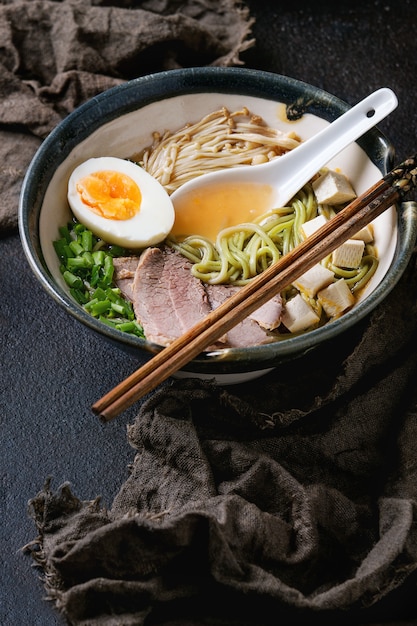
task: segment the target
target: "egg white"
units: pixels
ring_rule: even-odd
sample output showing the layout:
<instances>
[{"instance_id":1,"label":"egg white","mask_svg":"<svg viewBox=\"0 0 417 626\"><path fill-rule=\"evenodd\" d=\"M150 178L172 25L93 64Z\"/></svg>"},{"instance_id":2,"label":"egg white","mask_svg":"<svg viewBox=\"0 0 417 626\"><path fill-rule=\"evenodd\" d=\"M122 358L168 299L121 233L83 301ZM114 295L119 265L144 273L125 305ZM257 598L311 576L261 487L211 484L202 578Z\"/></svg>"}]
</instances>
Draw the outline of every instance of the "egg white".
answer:
<instances>
[{"instance_id":1,"label":"egg white","mask_svg":"<svg viewBox=\"0 0 417 626\"><path fill-rule=\"evenodd\" d=\"M96 235L109 243L116 244L130 248L142 248L159 243L167 236L172 229L175 217L173 205L168 194L159 182L139 166L132 162L117 157L98 157L89 159L76 167L69 178L67 195L69 204L76 218ZM142 197L139 213L128 219L120 220L103 217L93 212L87 205L83 203L77 190L77 182L84 177L103 170L111 170L127 175L135 181L141 191Z\"/></svg>"}]
</instances>

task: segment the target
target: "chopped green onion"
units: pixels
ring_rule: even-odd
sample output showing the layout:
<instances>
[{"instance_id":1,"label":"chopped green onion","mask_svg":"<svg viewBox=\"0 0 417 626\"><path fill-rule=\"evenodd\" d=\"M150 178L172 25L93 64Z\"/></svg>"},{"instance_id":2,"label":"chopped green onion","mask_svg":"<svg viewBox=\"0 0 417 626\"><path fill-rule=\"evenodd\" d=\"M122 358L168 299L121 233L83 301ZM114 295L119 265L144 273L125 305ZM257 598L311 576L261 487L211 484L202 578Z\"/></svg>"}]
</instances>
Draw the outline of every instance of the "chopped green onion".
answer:
<instances>
[{"instance_id":1,"label":"chopped green onion","mask_svg":"<svg viewBox=\"0 0 417 626\"><path fill-rule=\"evenodd\" d=\"M86 267L92 268L94 264L94 260L92 255L90 251L86 251L82 253L82 257L85 261L86 265Z\"/></svg>"},{"instance_id":2,"label":"chopped green onion","mask_svg":"<svg viewBox=\"0 0 417 626\"><path fill-rule=\"evenodd\" d=\"M59 228L59 232L62 238L69 244L72 240L72 239L68 226L64 226Z\"/></svg>"},{"instance_id":3,"label":"chopped green onion","mask_svg":"<svg viewBox=\"0 0 417 626\"><path fill-rule=\"evenodd\" d=\"M85 226L75 220L59 228L59 238L52 243L60 263L60 271L75 301L83 307L88 313L115 329L144 338L143 328L135 319L132 303L123 297L120 290L113 282L114 274L113 258L119 256L126 256L130 253L121 246L111 245L96 236Z\"/></svg>"},{"instance_id":4,"label":"chopped green onion","mask_svg":"<svg viewBox=\"0 0 417 626\"><path fill-rule=\"evenodd\" d=\"M79 242L74 240L69 243L69 246L72 251L75 255L80 255L83 251L83 247L78 243Z\"/></svg>"},{"instance_id":5,"label":"chopped green onion","mask_svg":"<svg viewBox=\"0 0 417 626\"><path fill-rule=\"evenodd\" d=\"M124 307L117 303L114 302L110 303L111 308L117 313L118 313L121 315L125 314L124 313Z\"/></svg>"},{"instance_id":6,"label":"chopped green onion","mask_svg":"<svg viewBox=\"0 0 417 626\"><path fill-rule=\"evenodd\" d=\"M110 308L111 304L108 300L100 300L92 305L89 309L90 313L95 317L100 315L104 313L108 313Z\"/></svg>"},{"instance_id":7,"label":"chopped green onion","mask_svg":"<svg viewBox=\"0 0 417 626\"><path fill-rule=\"evenodd\" d=\"M65 244L64 249L64 253L65 251L66 258L73 258L75 255L70 246L70 245Z\"/></svg>"},{"instance_id":8,"label":"chopped green onion","mask_svg":"<svg viewBox=\"0 0 417 626\"><path fill-rule=\"evenodd\" d=\"M93 298L97 299L98 300L104 300L107 298L106 291L100 287L98 287L93 293Z\"/></svg>"},{"instance_id":9,"label":"chopped green onion","mask_svg":"<svg viewBox=\"0 0 417 626\"><path fill-rule=\"evenodd\" d=\"M81 305L83 305L87 303L89 297L87 292L80 289L74 288L70 288L70 292L73 298Z\"/></svg>"},{"instance_id":10,"label":"chopped green onion","mask_svg":"<svg viewBox=\"0 0 417 626\"><path fill-rule=\"evenodd\" d=\"M54 241L53 243L55 251L60 261L65 261L67 258L66 250L67 242L65 238Z\"/></svg>"},{"instance_id":11,"label":"chopped green onion","mask_svg":"<svg viewBox=\"0 0 417 626\"><path fill-rule=\"evenodd\" d=\"M83 285L83 283L82 279L71 272L67 270L65 270L63 274L63 277L65 281L68 285L70 287L81 289Z\"/></svg>"},{"instance_id":12,"label":"chopped green onion","mask_svg":"<svg viewBox=\"0 0 417 626\"><path fill-rule=\"evenodd\" d=\"M73 227L74 231L77 235L80 234L82 234L86 229L86 227L82 224L78 222L76 222Z\"/></svg>"},{"instance_id":13,"label":"chopped green onion","mask_svg":"<svg viewBox=\"0 0 417 626\"><path fill-rule=\"evenodd\" d=\"M123 322L116 325L118 329L123 331L126 332L134 332L135 330L135 323L132 321L128 321L130 322Z\"/></svg>"},{"instance_id":14,"label":"chopped green onion","mask_svg":"<svg viewBox=\"0 0 417 626\"><path fill-rule=\"evenodd\" d=\"M98 265L94 265L91 269L91 273L90 282L91 287L95 287L98 283L100 275L100 266Z\"/></svg>"},{"instance_id":15,"label":"chopped green onion","mask_svg":"<svg viewBox=\"0 0 417 626\"><path fill-rule=\"evenodd\" d=\"M93 259L95 265L103 266L104 265L105 253L103 250L97 250L92 253Z\"/></svg>"},{"instance_id":16,"label":"chopped green onion","mask_svg":"<svg viewBox=\"0 0 417 626\"><path fill-rule=\"evenodd\" d=\"M69 270L74 272L81 269L88 268L88 264L84 258L80 256L75 256L77 257L69 258L67 260L67 267Z\"/></svg>"},{"instance_id":17,"label":"chopped green onion","mask_svg":"<svg viewBox=\"0 0 417 626\"><path fill-rule=\"evenodd\" d=\"M81 244L84 250L90 252L92 251L93 245L93 235L91 231L90 230L86 230L82 232L81 237Z\"/></svg>"},{"instance_id":18,"label":"chopped green onion","mask_svg":"<svg viewBox=\"0 0 417 626\"><path fill-rule=\"evenodd\" d=\"M113 258L110 256L106 256L104 262L104 272L103 279L102 279L104 284L109 285L112 283L114 271Z\"/></svg>"}]
</instances>

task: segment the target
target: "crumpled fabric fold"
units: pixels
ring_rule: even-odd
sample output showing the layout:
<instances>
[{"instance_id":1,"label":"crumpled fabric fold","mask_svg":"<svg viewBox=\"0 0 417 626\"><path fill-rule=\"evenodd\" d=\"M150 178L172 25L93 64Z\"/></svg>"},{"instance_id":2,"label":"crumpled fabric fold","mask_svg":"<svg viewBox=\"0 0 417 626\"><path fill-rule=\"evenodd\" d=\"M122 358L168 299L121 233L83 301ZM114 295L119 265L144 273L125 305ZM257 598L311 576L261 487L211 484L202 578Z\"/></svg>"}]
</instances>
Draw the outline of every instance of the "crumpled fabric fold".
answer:
<instances>
[{"instance_id":1,"label":"crumpled fabric fold","mask_svg":"<svg viewBox=\"0 0 417 626\"><path fill-rule=\"evenodd\" d=\"M322 375L329 368L329 381L314 380L315 352L251 384L257 385L256 406L248 383L237 389L223 389L214 382L191 379L177 380L163 386L141 405L136 419L128 427L128 442L136 452L128 476L108 510L99 501L81 502L67 483L54 492L49 481L29 505L39 533L28 549L44 571L48 593L71 624L91 626L125 624L266 625L276 623L277 615L287 624L353 624L353 620L384 614L394 593L414 594L417 575L417 488L415 454L417 435L417 396L414 383L417 370L417 355L414 348L417 328L416 315L417 282L414 256L401 281L361 330L359 340L347 347L343 362L330 346L323 362ZM285 397L296 368L300 373L298 399ZM400 317L404 322L400 330L392 321Z\"/></svg>"},{"instance_id":2,"label":"crumpled fabric fold","mask_svg":"<svg viewBox=\"0 0 417 626\"><path fill-rule=\"evenodd\" d=\"M225 66L241 64L240 54L255 43L250 34L253 21L247 9L234 0L190 0L186 2L150 0L140 1L58 0L0 1L0 163L0 234L4 235L16 229L18 200L23 177L32 157L42 141L64 117L81 104L99 93L130 79L154 72L192 66L213 65Z\"/></svg>"}]
</instances>

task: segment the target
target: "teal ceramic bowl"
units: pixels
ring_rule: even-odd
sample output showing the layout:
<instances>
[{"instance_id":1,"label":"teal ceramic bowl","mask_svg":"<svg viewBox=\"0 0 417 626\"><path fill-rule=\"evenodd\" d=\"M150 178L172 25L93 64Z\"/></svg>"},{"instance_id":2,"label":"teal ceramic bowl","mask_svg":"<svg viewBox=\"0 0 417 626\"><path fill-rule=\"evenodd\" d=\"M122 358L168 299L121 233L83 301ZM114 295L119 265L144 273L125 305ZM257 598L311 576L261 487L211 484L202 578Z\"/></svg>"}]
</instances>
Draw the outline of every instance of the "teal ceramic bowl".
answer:
<instances>
[{"instance_id":1,"label":"teal ceramic bowl","mask_svg":"<svg viewBox=\"0 0 417 626\"><path fill-rule=\"evenodd\" d=\"M336 97L311 85L284 76L242 68L195 68L157 73L130 81L105 92L82 105L57 126L45 140L31 162L22 187L19 210L20 235L28 261L37 279L55 302L87 328L132 354L151 357L161 348L150 342L111 328L91 316L73 300L62 278L52 242L57 238L58 227L66 223L70 216L66 195L67 180L74 167L87 158L108 155L127 158L149 144L153 130L174 130L223 106L231 110L245 106L264 117L267 123L295 132L304 140L346 111L350 106ZM349 331L383 300L399 280L409 260L416 237L416 213L414 209L399 211L393 206L375 221L375 229L380 261L378 270L362 297L351 310L338 319L309 332L271 343L240 349L236 348L204 353L188 364L180 375L214 377L225 384L241 382L260 375L279 365L296 358ZM357 193L363 192L391 168L394 151L390 142L376 127L345 150L329 165L341 168L354 184Z\"/></svg>"}]
</instances>

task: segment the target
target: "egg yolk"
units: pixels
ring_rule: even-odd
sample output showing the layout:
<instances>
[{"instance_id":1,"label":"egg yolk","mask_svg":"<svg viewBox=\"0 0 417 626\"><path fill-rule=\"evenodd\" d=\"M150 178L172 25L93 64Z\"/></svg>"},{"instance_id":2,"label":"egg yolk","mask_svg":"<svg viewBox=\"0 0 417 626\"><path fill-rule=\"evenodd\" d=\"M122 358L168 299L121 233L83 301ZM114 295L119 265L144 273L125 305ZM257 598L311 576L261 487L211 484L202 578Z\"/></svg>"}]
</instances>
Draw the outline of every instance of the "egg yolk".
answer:
<instances>
[{"instance_id":1,"label":"egg yolk","mask_svg":"<svg viewBox=\"0 0 417 626\"><path fill-rule=\"evenodd\" d=\"M215 242L218 234L222 229L247 222L251 222L271 208L272 201L274 194L273 189L268 185L248 183L231 184L216 184L199 190L192 191L182 198L180 197L174 202L175 214L175 221L171 233L180 240L191 235L199 235Z\"/></svg>"},{"instance_id":2,"label":"egg yolk","mask_svg":"<svg viewBox=\"0 0 417 626\"><path fill-rule=\"evenodd\" d=\"M116 171L104 170L95 172L79 180L76 185L77 191L82 202L93 212L107 219L121 220L125 220L129 219L139 212L142 196L140 189L134 180L126 174Z\"/></svg>"}]
</instances>

